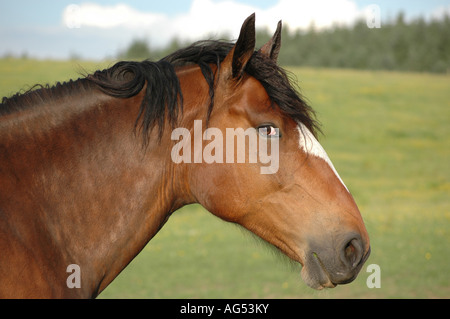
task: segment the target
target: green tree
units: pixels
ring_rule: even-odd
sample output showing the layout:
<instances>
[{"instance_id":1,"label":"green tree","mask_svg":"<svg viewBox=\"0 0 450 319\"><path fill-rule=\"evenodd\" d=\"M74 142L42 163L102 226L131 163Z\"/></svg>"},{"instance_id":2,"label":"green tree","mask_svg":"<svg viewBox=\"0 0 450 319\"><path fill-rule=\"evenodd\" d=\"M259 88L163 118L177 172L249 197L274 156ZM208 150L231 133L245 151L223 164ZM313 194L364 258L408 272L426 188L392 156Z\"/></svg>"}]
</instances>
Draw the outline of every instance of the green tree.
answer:
<instances>
[{"instance_id":1,"label":"green tree","mask_svg":"<svg viewBox=\"0 0 450 319\"><path fill-rule=\"evenodd\" d=\"M395 18L389 21L384 21L381 28L369 28L364 20L357 21L351 26L341 26L337 25L328 29L317 29L313 23L307 30L294 30L284 23L282 34L282 47L279 58L279 64L287 66L336 67L341 68L376 69L450 73L450 16L429 21L419 17L410 21L405 19L404 13L399 13ZM189 44L182 39L174 38L166 47L151 50L147 41L138 39L131 42L130 46L118 57L122 59L135 60L150 59L154 61L160 59L174 51ZM259 29L257 33L257 48L263 45L273 34L266 29ZM230 38L221 35L222 39Z\"/></svg>"},{"instance_id":2,"label":"green tree","mask_svg":"<svg viewBox=\"0 0 450 319\"><path fill-rule=\"evenodd\" d=\"M121 59L134 60L142 60L151 58L152 53L150 49L150 47L148 43L145 39L135 39L126 50L126 51L119 55Z\"/></svg>"}]
</instances>

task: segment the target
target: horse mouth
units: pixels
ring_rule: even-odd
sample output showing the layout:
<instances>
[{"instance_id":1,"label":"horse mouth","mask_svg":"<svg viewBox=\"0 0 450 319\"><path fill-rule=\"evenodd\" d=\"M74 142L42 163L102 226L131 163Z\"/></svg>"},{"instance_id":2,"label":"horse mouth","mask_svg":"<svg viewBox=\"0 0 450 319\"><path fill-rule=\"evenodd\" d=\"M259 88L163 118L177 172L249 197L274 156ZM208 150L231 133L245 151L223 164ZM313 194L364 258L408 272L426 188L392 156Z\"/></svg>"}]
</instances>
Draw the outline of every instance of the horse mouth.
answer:
<instances>
[{"instance_id":1,"label":"horse mouth","mask_svg":"<svg viewBox=\"0 0 450 319\"><path fill-rule=\"evenodd\" d=\"M310 287L317 290L321 290L325 288L335 288L338 284L340 285L349 283L356 279L363 265L370 255L370 248L368 250L360 261L352 270L347 273L341 272L338 270L331 272L318 255L314 252L310 254L302 268L301 275L304 282Z\"/></svg>"},{"instance_id":2,"label":"horse mouth","mask_svg":"<svg viewBox=\"0 0 450 319\"><path fill-rule=\"evenodd\" d=\"M331 281L330 276L328 272L320 259L317 254L313 252L311 256L303 266L301 272L301 276L304 282L310 287L317 290L321 290L325 288L333 288L337 285Z\"/></svg>"}]
</instances>

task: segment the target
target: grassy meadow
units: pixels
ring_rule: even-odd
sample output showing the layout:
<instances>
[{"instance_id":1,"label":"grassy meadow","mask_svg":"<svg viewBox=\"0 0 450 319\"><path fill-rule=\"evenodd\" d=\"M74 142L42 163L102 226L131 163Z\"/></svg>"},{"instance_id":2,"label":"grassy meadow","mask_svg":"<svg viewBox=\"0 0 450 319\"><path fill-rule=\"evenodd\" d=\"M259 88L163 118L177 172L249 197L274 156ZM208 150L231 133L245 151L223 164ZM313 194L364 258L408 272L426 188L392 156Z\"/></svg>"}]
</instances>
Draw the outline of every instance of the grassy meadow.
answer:
<instances>
[{"instance_id":1,"label":"grassy meadow","mask_svg":"<svg viewBox=\"0 0 450 319\"><path fill-rule=\"evenodd\" d=\"M371 239L372 253L357 279L350 284L318 292L305 286L300 277L300 268L282 261L280 257L237 226L222 222L197 205L187 206L174 213L166 225L109 287L101 294L99 298L450 298L450 75L328 69L289 68L298 81L304 95L316 111L324 133L320 140L359 206ZM2 59L0 63L0 96L10 95L38 83L45 84L79 77L79 73L91 72L110 65L106 63L67 61L42 61L11 59ZM368 289L366 266L377 263L381 269L381 288Z\"/></svg>"}]
</instances>

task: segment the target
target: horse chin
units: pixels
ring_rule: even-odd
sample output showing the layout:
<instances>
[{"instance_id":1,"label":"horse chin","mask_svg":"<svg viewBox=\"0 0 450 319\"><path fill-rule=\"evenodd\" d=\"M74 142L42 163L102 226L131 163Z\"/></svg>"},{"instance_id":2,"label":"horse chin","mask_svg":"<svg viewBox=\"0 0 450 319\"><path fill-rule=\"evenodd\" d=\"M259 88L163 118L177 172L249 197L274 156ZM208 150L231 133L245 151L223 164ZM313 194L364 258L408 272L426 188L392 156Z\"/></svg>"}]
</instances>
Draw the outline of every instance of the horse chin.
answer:
<instances>
[{"instance_id":1,"label":"horse chin","mask_svg":"<svg viewBox=\"0 0 450 319\"><path fill-rule=\"evenodd\" d=\"M312 274L304 267L303 267L301 272L301 276L306 285L312 288L317 290L321 290L325 288L332 288L336 287L336 284L333 284L327 277L325 281L317 277L317 274Z\"/></svg>"},{"instance_id":2,"label":"horse chin","mask_svg":"<svg viewBox=\"0 0 450 319\"><path fill-rule=\"evenodd\" d=\"M311 288L318 290L321 290L325 288L333 288L337 286L330 279L328 274L321 263L319 259L315 257L308 259L303 266L301 272L301 276L306 285L307 285Z\"/></svg>"}]
</instances>

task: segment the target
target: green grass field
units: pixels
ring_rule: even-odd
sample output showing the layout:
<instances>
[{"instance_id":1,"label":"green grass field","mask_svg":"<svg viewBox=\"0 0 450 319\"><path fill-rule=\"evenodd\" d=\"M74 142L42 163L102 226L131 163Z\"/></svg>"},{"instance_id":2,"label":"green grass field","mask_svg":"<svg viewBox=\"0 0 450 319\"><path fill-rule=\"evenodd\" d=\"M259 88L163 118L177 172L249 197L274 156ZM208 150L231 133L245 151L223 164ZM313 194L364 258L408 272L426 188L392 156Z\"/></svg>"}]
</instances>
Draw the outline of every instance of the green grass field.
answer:
<instances>
[{"instance_id":1,"label":"green grass field","mask_svg":"<svg viewBox=\"0 0 450 319\"><path fill-rule=\"evenodd\" d=\"M300 278L299 267L293 267L237 226L222 222L197 205L185 207L174 214L165 226L140 254L102 294L99 298L450 298L450 76L425 74L343 70L291 68L298 80L303 93L317 112L324 134L320 140L359 206L371 238L372 254L354 283L323 291L316 291L306 287ZM111 63L37 61L8 59L0 61L0 96L9 95L38 83L52 83L78 77L79 72L92 72ZM378 264L381 268L381 288L368 289L366 282L369 275L365 270L368 264Z\"/></svg>"}]
</instances>

